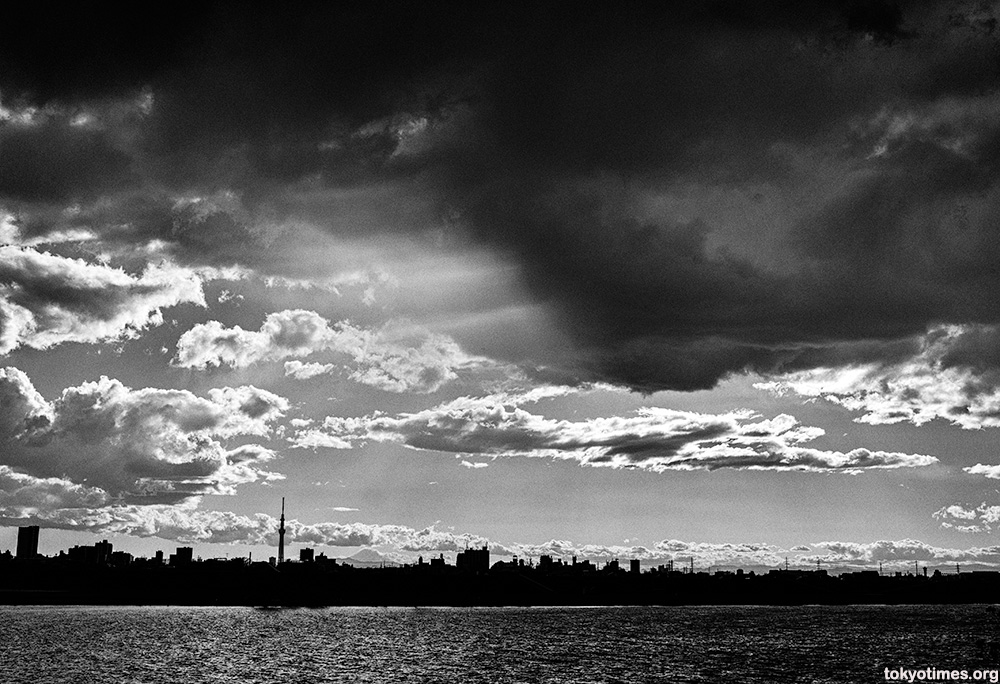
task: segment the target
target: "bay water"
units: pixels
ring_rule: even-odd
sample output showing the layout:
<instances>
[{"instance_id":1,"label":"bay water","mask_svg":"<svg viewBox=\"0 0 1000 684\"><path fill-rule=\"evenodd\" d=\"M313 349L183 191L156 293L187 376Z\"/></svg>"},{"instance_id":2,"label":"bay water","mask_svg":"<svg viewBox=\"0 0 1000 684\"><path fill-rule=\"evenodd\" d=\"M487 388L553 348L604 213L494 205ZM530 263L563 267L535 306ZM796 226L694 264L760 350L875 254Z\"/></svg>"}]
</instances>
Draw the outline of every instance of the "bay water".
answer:
<instances>
[{"instance_id":1,"label":"bay water","mask_svg":"<svg viewBox=\"0 0 1000 684\"><path fill-rule=\"evenodd\" d=\"M853 684L886 681L886 670L931 668L987 671L1000 668L1000 613L994 605L965 606L478 608L345 608L268 610L239 607L140 607L22 606L0 607L0 681L20 684L73 683L149 683L474 682L493 683L686 682L739 683L812 682Z\"/></svg>"}]
</instances>

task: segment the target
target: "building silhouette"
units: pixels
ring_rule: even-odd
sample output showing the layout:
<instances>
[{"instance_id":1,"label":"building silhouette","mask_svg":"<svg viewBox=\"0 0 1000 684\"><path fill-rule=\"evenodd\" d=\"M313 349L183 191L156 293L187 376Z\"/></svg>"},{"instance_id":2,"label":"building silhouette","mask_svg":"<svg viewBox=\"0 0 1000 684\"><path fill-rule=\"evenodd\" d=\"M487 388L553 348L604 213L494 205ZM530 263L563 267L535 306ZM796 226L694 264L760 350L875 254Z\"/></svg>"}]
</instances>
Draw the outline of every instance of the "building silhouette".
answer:
<instances>
[{"instance_id":1,"label":"building silhouette","mask_svg":"<svg viewBox=\"0 0 1000 684\"><path fill-rule=\"evenodd\" d=\"M77 545L68 549L67 555L70 560L76 563L91 565L97 564L97 551L95 546L88 545L86 546Z\"/></svg>"},{"instance_id":2,"label":"building silhouette","mask_svg":"<svg viewBox=\"0 0 1000 684\"><path fill-rule=\"evenodd\" d=\"M111 558L113 551L113 544L106 540L104 540L95 544L94 547L96 549L97 563L101 565L106 565L110 563Z\"/></svg>"},{"instance_id":3,"label":"building silhouette","mask_svg":"<svg viewBox=\"0 0 1000 684\"><path fill-rule=\"evenodd\" d=\"M37 528L23 527L19 532L17 555L0 552L0 605L43 603L93 605L233 605L288 606L361 605L385 606L450 605L454 606L545 605L666 605L949 604L972 603L1000 604L1000 572L958 567L921 568L919 564L885 573L869 568L833 575L823 568L784 566L759 572L740 569L691 572L687 558L675 568L672 562L645 569L640 558L594 564L590 558L572 562L545 553L535 563L525 558L505 557L491 566L489 547L469 548L456 554L456 565L450 565L441 553L426 563L422 557L413 564L381 563L380 567L339 563L310 548L300 548L299 562L254 562L252 557L194 559L192 547L178 547L164 566L162 552L151 558L136 558L105 540L89 546L75 546L50 558L37 553Z\"/></svg>"},{"instance_id":4,"label":"building silhouette","mask_svg":"<svg viewBox=\"0 0 1000 684\"><path fill-rule=\"evenodd\" d=\"M788 561L767 571L709 568L695 572L694 559L666 560L665 564L644 568L642 558L609 559L601 564L589 558L561 558L545 553L536 560L505 555L491 567L489 547L467 548L455 554L455 565L449 565L442 552L427 563L421 556L412 564L328 559L319 549L301 544L297 563L285 559L285 521L283 497L278 532L278 558L254 562L253 557L194 559L193 547L177 547L165 565L163 550L151 558L135 557L104 540L88 546L75 546L50 557L38 554L39 526L25 526L18 529L16 557L9 551L0 554L0 606L39 603L95 605L235 605L286 606L363 605L383 606L452 605L662 605L949 604L972 603L1000 604L1000 571L940 566L929 576L927 564L885 572L871 568L833 574L818 563L791 568Z\"/></svg>"},{"instance_id":5,"label":"building silhouette","mask_svg":"<svg viewBox=\"0 0 1000 684\"><path fill-rule=\"evenodd\" d=\"M112 564L115 553L113 549L113 544L106 540L104 540L93 545L87 546L75 546L68 549L67 556L71 561L89 565L97 565L106 566ZM120 563L122 556L118 556ZM131 558L131 554L127 554Z\"/></svg>"},{"instance_id":6,"label":"building silhouette","mask_svg":"<svg viewBox=\"0 0 1000 684\"><path fill-rule=\"evenodd\" d=\"M39 526L21 526L18 530L16 557L23 560L32 559L38 554Z\"/></svg>"},{"instance_id":7,"label":"building silhouette","mask_svg":"<svg viewBox=\"0 0 1000 684\"><path fill-rule=\"evenodd\" d=\"M176 552L169 557L169 566L175 566L191 564L193 561L193 547L177 547Z\"/></svg>"},{"instance_id":8,"label":"building silhouette","mask_svg":"<svg viewBox=\"0 0 1000 684\"><path fill-rule=\"evenodd\" d=\"M461 570L476 573L484 573L488 571L490 566L490 556L488 547L484 545L481 549L469 548L457 553L456 558L456 567Z\"/></svg>"},{"instance_id":9,"label":"building silhouette","mask_svg":"<svg viewBox=\"0 0 1000 684\"><path fill-rule=\"evenodd\" d=\"M115 551L110 554L108 561L109 566L120 568L130 566L134 560L134 556L132 554L122 551Z\"/></svg>"}]
</instances>

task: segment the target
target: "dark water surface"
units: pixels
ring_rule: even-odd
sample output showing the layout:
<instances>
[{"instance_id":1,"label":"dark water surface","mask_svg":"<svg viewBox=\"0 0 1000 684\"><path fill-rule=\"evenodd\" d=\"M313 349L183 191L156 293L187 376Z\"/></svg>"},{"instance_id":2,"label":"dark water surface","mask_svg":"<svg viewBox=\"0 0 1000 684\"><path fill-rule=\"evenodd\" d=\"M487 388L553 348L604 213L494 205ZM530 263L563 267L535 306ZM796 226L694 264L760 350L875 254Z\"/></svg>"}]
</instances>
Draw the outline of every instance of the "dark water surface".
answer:
<instances>
[{"instance_id":1,"label":"dark water surface","mask_svg":"<svg viewBox=\"0 0 1000 684\"><path fill-rule=\"evenodd\" d=\"M491 608L473 609L341 608L268 611L234 607L27 607L0 607L0 681L13 683L82 682L176 683L335 682L713 682L832 682L850 684L885 681L883 668L1000 668L1000 613L995 606L731 607L599 608Z\"/></svg>"}]
</instances>

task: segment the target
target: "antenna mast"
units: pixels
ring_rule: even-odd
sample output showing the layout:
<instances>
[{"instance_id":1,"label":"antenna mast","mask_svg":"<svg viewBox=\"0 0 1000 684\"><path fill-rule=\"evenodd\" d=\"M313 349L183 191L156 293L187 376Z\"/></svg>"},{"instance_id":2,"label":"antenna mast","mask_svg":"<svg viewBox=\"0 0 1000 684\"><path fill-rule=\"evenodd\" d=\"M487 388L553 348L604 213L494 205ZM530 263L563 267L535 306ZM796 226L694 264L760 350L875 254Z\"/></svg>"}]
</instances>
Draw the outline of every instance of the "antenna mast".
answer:
<instances>
[{"instance_id":1,"label":"antenna mast","mask_svg":"<svg viewBox=\"0 0 1000 684\"><path fill-rule=\"evenodd\" d=\"M284 562L284 552L285 518L284 514L285 500L282 496L282 505L279 529L279 535L278 556L277 561L279 565Z\"/></svg>"}]
</instances>

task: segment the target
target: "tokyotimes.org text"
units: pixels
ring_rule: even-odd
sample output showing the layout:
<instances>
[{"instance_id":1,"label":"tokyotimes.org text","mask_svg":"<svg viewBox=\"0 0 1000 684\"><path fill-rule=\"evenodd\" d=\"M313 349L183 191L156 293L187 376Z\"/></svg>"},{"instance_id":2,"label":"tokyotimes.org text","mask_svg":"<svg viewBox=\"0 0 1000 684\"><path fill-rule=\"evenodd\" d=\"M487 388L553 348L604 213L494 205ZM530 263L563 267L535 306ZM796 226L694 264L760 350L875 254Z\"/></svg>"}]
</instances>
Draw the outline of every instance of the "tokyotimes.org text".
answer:
<instances>
[{"instance_id":1,"label":"tokyotimes.org text","mask_svg":"<svg viewBox=\"0 0 1000 684\"><path fill-rule=\"evenodd\" d=\"M993 684L1000 682L1000 669L942 669L934 667L928 667L919 669L897 668L885 667L884 672L884 681L903 682L911 683L927 681L934 682L960 681L979 682L989 682Z\"/></svg>"}]
</instances>

